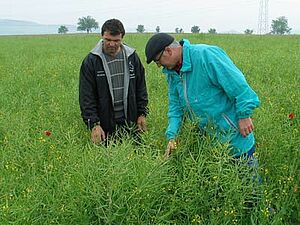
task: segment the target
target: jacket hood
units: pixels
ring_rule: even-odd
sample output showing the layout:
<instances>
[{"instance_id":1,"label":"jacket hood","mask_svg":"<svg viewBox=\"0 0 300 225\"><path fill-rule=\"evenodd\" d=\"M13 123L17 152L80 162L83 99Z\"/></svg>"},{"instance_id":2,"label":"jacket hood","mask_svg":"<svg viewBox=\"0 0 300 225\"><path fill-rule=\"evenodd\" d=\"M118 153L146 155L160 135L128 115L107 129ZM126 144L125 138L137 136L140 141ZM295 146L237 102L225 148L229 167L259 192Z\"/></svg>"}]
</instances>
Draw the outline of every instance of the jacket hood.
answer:
<instances>
[{"instance_id":1,"label":"jacket hood","mask_svg":"<svg viewBox=\"0 0 300 225\"><path fill-rule=\"evenodd\" d=\"M100 56L102 53L103 55L102 46L103 40L101 39L94 48L90 51L92 54ZM132 48L123 43L121 44L123 45L121 45L125 51L127 58L135 52L135 49Z\"/></svg>"}]
</instances>

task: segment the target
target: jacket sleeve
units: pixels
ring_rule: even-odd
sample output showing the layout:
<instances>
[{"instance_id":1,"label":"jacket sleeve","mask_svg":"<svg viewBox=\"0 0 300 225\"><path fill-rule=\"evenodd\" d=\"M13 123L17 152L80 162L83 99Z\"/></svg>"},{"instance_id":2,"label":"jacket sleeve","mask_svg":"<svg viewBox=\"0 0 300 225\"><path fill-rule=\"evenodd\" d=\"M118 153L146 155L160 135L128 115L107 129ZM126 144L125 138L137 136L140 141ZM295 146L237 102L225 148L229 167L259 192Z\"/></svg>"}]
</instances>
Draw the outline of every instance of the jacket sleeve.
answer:
<instances>
[{"instance_id":1,"label":"jacket sleeve","mask_svg":"<svg viewBox=\"0 0 300 225\"><path fill-rule=\"evenodd\" d=\"M145 71L143 66L137 54L135 52L135 58L136 58L135 62L136 84L136 92L137 112L137 116L144 115L145 117L148 113L148 106L147 108L148 102L148 96L146 84L145 75Z\"/></svg>"},{"instance_id":2,"label":"jacket sleeve","mask_svg":"<svg viewBox=\"0 0 300 225\"><path fill-rule=\"evenodd\" d=\"M95 122L100 122L99 115L98 117L97 100L97 89L95 76L95 72L93 66L92 60L89 59L89 56L87 56L82 63L80 70L79 89L79 100L82 119L90 130Z\"/></svg>"},{"instance_id":3,"label":"jacket sleeve","mask_svg":"<svg viewBox=\"0 0 300 225\"><path fill-rule=\"evenodd\" d=\"M233 100L235 103L238 119L251 117L254 109L260 105L259 99L257 95L249 85L246 80L243 74L235 65L232 61L223 50L219 48L214 46L209 48L204 54L206 58L204 63L207 70L207 73L213 83L223 89L229 98Z\"/></svg>"},{"instance_id":4,"label":"jacket sleeve","mask_svg":"<svg viewBox=\"0 0 300 225\"><path fill-rule=\"evenodd\" d=\"M169 74L168 77L168 97L169 101L168 120L168 126L165 134L168 140L173 139L175 139L181 126L183 118L183 108L180 103L179 97L175 85L172 84L172 77L171 79Z\"/></svg>"}]
</instances>

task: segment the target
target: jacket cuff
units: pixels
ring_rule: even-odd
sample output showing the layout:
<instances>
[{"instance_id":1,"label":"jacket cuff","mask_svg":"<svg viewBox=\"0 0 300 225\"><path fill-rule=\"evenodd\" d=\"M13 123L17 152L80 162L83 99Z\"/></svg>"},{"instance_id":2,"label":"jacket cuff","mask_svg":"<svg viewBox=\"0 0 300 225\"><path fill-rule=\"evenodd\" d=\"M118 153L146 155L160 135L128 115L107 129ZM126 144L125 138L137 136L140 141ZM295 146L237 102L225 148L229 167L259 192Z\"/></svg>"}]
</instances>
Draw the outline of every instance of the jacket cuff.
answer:
<instances>
[{"instance_id":1,"label":"jacket cuff","mask_svg":"<svg viewBox=\"0 0 300 225\"><path fill-rule=\"evenodd\" d=\"M137 115L139 116L137 117L142 116L146 117L147 115L147 113L145 112L139 112Z\"/></svg>"},{"instance_id":2,"label":"jacket cuff","mask_svg":"<svg viewBox=\"0 0 300 225\"><path fill-rule=\"evenodd\" d=\"M99 125L100 127L100 121L98 122L96 122L92 124L91 128L92 130L95 126Z\"/></svg>"},{"instance_id":3,"label":"jacket cuff","mask_svg":"<svg viewBox=\"0 0 300 225\"><path fill-rule=\"evenodd\" d=\"M87 126L89 130L92 130L95 126L100 125L100 121L93 122L90 120L87 121Z\"/></svg>"},{"instance_id":4,"label":"jacket cuff","mask_svg":"<svg viewBox=\"0 0 300 225\"><path fill-rule=\"evenodd\" d=\"M246 111L244 112L240 112L238 113L238 117L239 119L250 118L252 114L250 111Z\"/></svg>"}]
</instances>

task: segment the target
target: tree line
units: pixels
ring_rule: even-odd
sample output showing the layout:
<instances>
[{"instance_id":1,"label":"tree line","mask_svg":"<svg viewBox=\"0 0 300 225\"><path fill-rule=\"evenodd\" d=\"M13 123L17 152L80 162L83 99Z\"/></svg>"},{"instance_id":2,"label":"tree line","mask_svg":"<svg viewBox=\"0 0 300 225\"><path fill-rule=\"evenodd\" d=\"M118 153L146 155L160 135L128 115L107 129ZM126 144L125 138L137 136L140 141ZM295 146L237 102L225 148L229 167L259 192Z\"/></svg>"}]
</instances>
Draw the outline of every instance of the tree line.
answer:
<instances>
[{"instance_id":1,"label":"tree line","mask_svg":"<svg viewBox=\"0 0 300 225\"><path fill-rule=\"evenodd\" d=\"M292 29L288 25L288 20L285 16L281 16L274 20L272 20L271 26L271 30L269 34L277 34L279 35L290 34L290 33ZM78 19L77 28L78 31L85 31L88 33L92 32L93 28L95 30L99 28L99 24L97 23L95 19L90 16L86 16L88 17L83 17ZM68 32L68 28L66 26L62 25L58 28L58 33L63 34L67 33ZM144 33L146 29L145 29L144 25L139 24L135 30L139 33ZM200 33L200 27L196 25L195 25L191 27L191 33ZM175 29L175 33L184 33L184 29L177 27ZM216 34L217 32L215 28L209 28L208 33L212 34ZM243 34L253 34L253 29L246 29ZM157 26L155 30L158 34L160 31L160 26Z\"/></svg>"}]
</instances>

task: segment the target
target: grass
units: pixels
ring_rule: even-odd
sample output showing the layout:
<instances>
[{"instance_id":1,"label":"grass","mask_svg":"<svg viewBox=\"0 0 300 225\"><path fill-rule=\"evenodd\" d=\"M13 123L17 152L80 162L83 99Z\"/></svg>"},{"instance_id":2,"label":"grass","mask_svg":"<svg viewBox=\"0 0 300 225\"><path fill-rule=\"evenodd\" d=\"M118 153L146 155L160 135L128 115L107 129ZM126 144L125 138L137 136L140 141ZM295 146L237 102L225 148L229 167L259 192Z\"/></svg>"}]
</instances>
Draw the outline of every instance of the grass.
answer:
<instances>
[{"instance_id":1,"label":"grass","mask_svg":"<svg viewBox=\"0 0 300 225\"><path fill-rule=\"evenodd\" d=\"M167 123L167 87L165 78L156 67L145 63L144 46L150 35L127 34L124 41L136 49L146 68L150 105L150 113L147 118L148 132L144 135L142 145L136 145L130 137L125 137L122 143L114 143L106 148L91 144L88 133L81 119L78 102L78 88L79 68L82 60L100 38L96 35L0 36L0 224L262 224L299 224L299 152L300 146L299 131L300 67L300 36L277 36L185 34L176 35L177 39L187 38L193 43L215 44L223 48L245 74L248 81L261 98L262 106L254 114L255 132L258 146L256 154L260 163L259 172L263 180L263 185L257 185L244 178L252 174L248 167L243 166L245 162L235 162L228 156L227 148L210 137L201 137L193 131L194 124L186 123L179 137L179 147L171 159L166 161L162 158L166 145L164 134ZM246 207L249 200L257 202L251 210ZM256 190L258 199L254 199L253 190ZM45 135L45 131L51 131L51 136ZM290 113L294 113L294 119L289 118Z\"/></svg>"}]
</instances>

